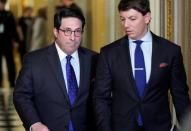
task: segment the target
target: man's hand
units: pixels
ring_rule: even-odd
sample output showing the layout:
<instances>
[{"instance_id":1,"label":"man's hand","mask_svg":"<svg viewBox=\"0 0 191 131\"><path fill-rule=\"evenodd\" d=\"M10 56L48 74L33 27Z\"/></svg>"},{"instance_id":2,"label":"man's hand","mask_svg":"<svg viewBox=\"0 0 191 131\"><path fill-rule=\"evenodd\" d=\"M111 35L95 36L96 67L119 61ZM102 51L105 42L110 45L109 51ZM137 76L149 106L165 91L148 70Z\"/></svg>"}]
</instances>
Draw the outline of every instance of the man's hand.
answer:
<instances>
[{"instance_id":1,"label":"man's hand","mask_svg":"<svg viewBox=\"0 0 191 131\"><path fill-rule=\"evenodd\" d=\"M31 131L50 131L47 126L46 126L40 122L38 122L34 124L31 126Z\"/></svg>"}]
</instances>

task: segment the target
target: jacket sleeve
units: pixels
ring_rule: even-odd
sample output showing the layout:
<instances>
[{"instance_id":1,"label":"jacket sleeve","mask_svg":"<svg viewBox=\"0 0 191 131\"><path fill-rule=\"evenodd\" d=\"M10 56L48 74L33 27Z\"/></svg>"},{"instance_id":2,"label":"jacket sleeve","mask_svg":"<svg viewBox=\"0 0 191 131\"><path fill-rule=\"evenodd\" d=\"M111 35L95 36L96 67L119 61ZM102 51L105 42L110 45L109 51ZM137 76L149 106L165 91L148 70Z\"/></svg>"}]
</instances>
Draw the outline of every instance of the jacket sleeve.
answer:
<instances>
[{"instance_id":1,"label":"jacket sleeve","mask_svg":"<svg viewBox=\"0 0 191 131\"><path fill-rule=\"evenodd\" d=\"M96 124L97 131L111 131L111 82L112 82L109 66L105 57L104 52L101 51L98 61L98 63L96 73L95 88L94 86L93 98L94 112L95 116Z\"/></svg>"},{"instance_id":2,"label":"jacket sleeve","mask_svg":"<svg viewBox=\"0 0 191 131\"><path fill-rule=\"evenodd\" d=\"M183 63L183 58L182 56L180 47L179 47L177 48L176 48L174 57L172 61L171 76L171 93L172 97L176 112L177 118L179 121L179 123L182 119L186 110L189 106L190 105L190 101L188 93L188 88L189 90L186 79L186 74Z\"/></svg>"},{"instance_id":3,"label":"jacket sleeve","mask_svg":"<svg viewBox=\"0 0 191 131\"><path fill-rule=\"evenodd\" d=\"M22 68L19 74L16 84L16 86L13 93L13 102L15 106L16 110L18 113L27 131L29 129L31 125L37 122L41 122L40 121L39 117L36 111L34 100L34 93L33 84L32 67L32 61L28 54L24 59Z\"/></svg>"}]
</instances>

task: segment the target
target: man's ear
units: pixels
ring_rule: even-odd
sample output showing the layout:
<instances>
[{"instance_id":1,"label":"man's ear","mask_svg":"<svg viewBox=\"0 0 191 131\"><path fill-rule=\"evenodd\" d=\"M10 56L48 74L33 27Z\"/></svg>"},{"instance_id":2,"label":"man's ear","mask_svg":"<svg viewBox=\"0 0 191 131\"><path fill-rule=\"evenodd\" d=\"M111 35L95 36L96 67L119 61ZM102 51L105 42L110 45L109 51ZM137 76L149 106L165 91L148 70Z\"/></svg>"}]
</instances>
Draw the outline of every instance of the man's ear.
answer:
<instances>
[{"instance_id":1,"label":"man's ear","mask_svg":"<svg viewBox=\"0 0 191 131\"><path fill-rule=\"evenodd\" d=\"M57 38L58 32L59 31L55 28L53 28L54 37Z\"/></svg>"},{"instance_id":2,"label":"man's ear","mask_svg":"<svg viewBox=\"0 0 191 131\"><path fill-rule=\"evenodd\" d=\"M147 24L149 24L151 20L151 13L149 11L148 13L144 15L146 25Z\"/></svg>"}]
</instances>

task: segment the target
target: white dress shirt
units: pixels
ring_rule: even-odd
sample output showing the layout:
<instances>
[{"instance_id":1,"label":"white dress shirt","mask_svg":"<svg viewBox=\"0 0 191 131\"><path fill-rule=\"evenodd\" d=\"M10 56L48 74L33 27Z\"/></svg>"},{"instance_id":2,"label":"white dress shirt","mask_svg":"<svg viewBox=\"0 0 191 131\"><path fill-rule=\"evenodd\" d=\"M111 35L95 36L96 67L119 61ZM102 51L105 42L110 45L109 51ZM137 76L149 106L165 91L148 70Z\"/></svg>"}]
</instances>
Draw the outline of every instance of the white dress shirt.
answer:
<instances>
[{"instance_id":1,"label":"white dress shirt","mask_svg":"<svg viewBox=\"0 0 191 131\"><path fill-rule=\"evenodd\" d=\"M68 88L66 76L66 61L67 63L66 58L67 54L61 50L59 46L55 43L57 52L58 52L60 62L61 62L63 74L66 87L67 92L68 92ZM71 62L72 66L73 66L77 81L78 86L79 88L80 74L80 68L79 59L78 52L76 51L71 55L72 57ZM31 126L33 125L31 125L29 130L32 131L32 127Z\"/></svg>"},{"instance_id":2,"label":"white dress shirt","mask_svg":"<svg viewBox=\"0 0 191 131\"><path fill-rule=\"evenodd\" d=\"M77 82L79 88L80 76L80 67L79 60L78 51L75 51L72 55L71 53L72 59L70 61L72 66L73 66ZM63 74L66 87L67 92L68 90L67 80L66 77L67 79L66 74L66 62L67 62L66 58L67 54L63 51L62 51L58 45L56 44L55 43L56 47L59 57L62 67Z\"/></svg>"},{"instance_id":3,"label":"white dress shirt","mask_svg":"<svg viewBox=\"0 0 191 131\"><path fill-rule=\"evenodd\" d=\"M142 45L141 43L141 48L143 52L145 64L146 72L146 82L148 83L150 77L151 71L152 54L152 36L150 31L148 31L143 38L139 39L143 41ZM134 40L129 38L129 46L131 61L133 73L133 74L135 78L135 72L134 65L135 61L134 58L135 60L134 56L136 45L136 43L132 42L136 40Z\"/></svg>"}]
</instances>

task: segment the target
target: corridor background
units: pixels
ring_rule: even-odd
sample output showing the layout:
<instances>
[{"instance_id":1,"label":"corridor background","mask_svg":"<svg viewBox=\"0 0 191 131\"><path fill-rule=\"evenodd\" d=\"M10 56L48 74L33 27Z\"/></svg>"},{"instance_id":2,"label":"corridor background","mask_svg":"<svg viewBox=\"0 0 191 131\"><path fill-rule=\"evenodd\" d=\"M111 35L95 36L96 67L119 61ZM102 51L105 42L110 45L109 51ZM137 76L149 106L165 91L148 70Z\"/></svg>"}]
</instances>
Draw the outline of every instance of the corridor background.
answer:
<instances>
[{"instance_id":1,"label":"corridor background","mask_svg":"<svg viewBox=\"0 0 191 131\"><path fill-rule=\"evenodd\" d=\"M191 0L150 0L152 17L152 20L150 24L150 27L153 32L174 42L181 46L184 60L185 67L188 79L188 84L191 89L191 60L190 62L191 53L191 36L190 38L191 30ZM76 4L78 4L82 9L86 18L85 32L83 41L82 46L84 46L99 52L100 48L105 45L119 38L124 34L119 21L117 7L119 0L75 0ZM0 89L0 131L24 131L22 124L16 112L12 103L12 88L10 88L7 79L7 75L6 64L3 60L3 74L5 79L3 81L3 88ZM47 28L47 37L50 44L54 40L52 32L53 24L53 17L55 10L56 6L62 3L62 0L8 0L6 8L14 13L15 19L21 16L24 7L29 6L33 7L34 13L33 15L35 16L38 9L43 6L47 6L48 11ZM16 48L14 52L15 56L15 61L18 75L21 65L18 54ZM172 123L176 123L176 118L175 116ZM175 113L172 105L172 114L174 115ZM189 92L191 96L191 90Z\"/></svg>"}]
</instances>

